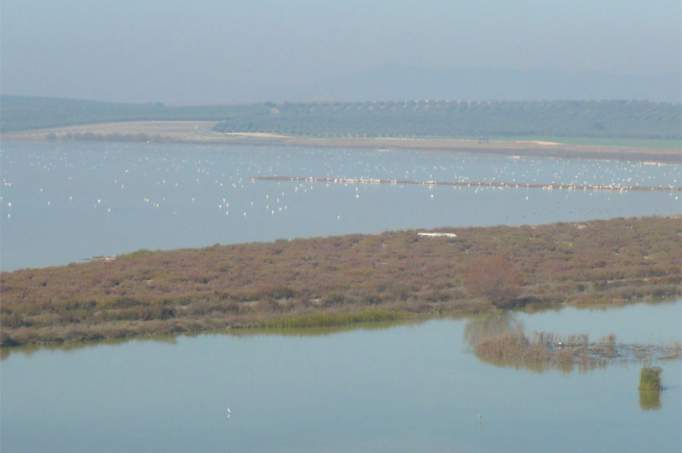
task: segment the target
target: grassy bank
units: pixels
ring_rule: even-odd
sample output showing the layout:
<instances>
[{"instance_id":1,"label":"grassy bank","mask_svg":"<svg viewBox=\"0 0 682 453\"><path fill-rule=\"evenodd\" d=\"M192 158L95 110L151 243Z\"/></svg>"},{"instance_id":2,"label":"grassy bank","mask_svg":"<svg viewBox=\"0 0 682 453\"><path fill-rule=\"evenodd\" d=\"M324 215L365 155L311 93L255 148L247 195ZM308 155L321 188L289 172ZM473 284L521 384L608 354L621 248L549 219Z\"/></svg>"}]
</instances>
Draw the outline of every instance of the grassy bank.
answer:
<instances>
[{"instance_id":1,"label":"grassy bank","mask_svg":"<svg viewBox=\"0 0 682 453\"><path fill-rule=\"evenodd\" d=\"M563 304L598 305L669 299L682 294L682 272L679 250L682 227L681 218L640 218L536 226L442 229L457 237L427 237L408 231L223 246L162 252L141 251L112 259L51 268L19 270L0 274L0 337L3 347L216 331L241 328L301 328L343 326L359 323L394 321L440 315L478 313L493 310L495 304L504 308L522 306L532 309ZM475 273L505 275L504 269L486 268L486 262L511 267L506 274L515 276L502 290L476 287L501 283L478 277Z\"/></svg>"}]
</instances>

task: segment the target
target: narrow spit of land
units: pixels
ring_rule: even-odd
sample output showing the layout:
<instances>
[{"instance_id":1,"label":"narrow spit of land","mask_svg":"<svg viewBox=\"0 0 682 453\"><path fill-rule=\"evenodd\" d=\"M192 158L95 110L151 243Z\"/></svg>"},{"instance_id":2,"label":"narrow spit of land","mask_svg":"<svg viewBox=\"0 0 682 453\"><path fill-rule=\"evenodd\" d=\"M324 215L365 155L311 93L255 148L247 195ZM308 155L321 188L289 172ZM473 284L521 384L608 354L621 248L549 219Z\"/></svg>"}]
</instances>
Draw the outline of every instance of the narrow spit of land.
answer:
<instances>
[{"instance_id":1,"label":"narrow spit of land","mask_svg":"<svg viewBox=\"0 0 682 453\"><path fill-rule=\"evenodd\" d=\"M327 138L289 135L264 132L220 132L215 130L216 122L208 121L131 121L124 122L89 124L48 129L38 129L0 134L1 140L59 141L109 141L155 143L180 143L267 146L292 146L322 148L396 149L461 152L518 156L606 159L614 159L674 163L682 163L682 150L673 148L644 148L640 146L609 146L594 144L559 143L554 141L501 139L481 140L459 138L435 137L369 137Z\"/></svg>"},{"instance_id":2,"label":"narrow spit of land","mask_svg":"<svg viewBox=\"0 0 682 453\"><path fill-rule=\"evenodd\" d=\"M418 185L430 187L440 186L464 188L505 189L531 189L554 190L585 191L630 192L667 192L671 193L682 192L682 186L663 185L655 186L632 185L616 183L608 184L586 184L564 183L531 183L504 181L483 181L461 180L449 181L445 180L428 180L424 181L401 179L359 178L300 176L253 176L252 180L257 181L301 182L308 183L351 185L374 185L378 184L393 185Z\"/></svg>"},{"instance_id":3,"label":"narrow spit of land","mask_svg":"<svg viewBox=\"0 0 682 453\"><path fill-rule=\"evenodd\" d=\"M2 346L87 341L166 334L193 333L250 327L321 327L444 315L479 313L497 310L491 302L470 290L466 280L482 257L503 257L520 277L513 305L526 305L529 309L568 304L597 305L670 299L682 294L682 268L679 247L682 236L681 217L650 217L534 226L442 229L426 233L414 230L370 235L354 235L155 252L147 251L65 266L0 273L0 334ZM494 274L500 269L480 269Z\"/></svg>"}]
</instances>

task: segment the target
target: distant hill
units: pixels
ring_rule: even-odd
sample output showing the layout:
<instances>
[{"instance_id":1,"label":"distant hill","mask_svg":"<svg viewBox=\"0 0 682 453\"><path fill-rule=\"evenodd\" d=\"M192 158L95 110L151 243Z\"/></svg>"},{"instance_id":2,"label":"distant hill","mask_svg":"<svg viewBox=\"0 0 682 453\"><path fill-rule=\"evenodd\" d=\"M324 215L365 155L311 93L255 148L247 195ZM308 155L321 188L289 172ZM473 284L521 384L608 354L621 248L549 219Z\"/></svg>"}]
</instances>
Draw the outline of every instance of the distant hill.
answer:
<instances>
[{"instance_id":1,"label":"distant hill","mask_svg":"<svg viewBox=\"0 0 682 453\"><path fill-rule=\"evenodd\" d=\"M2 95L0 99L0 131L14 131L92 123L141 120L221 120L234 114L250 110L250 106L169 106L159 103L133 104L56 98L18 96Z\"/></svg>"}]
</instances>

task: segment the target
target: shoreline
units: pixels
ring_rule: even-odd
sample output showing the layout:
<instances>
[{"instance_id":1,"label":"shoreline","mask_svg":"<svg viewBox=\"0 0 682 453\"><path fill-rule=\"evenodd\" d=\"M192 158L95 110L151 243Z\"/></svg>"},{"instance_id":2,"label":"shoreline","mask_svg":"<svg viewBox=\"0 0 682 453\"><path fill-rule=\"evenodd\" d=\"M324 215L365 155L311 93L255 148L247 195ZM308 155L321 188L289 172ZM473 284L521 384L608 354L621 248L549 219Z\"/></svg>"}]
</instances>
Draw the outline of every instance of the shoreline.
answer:
<instances>
[{"instance_id":1,"label":"shoreline","mask_svg":"<svg viewBox=\"0 0 682 453\"><path fill-rule=\"evenodd\" d=\"M14 354L24 354L29 355L42 350L56 350L67 351L104 345L118 345L130 342L148 342L174 343L180 338L191 338L205 336L220 336L224 335L237 337L260 336L308 336L312 337L330 335L358 330L380 330L403 326L417 326L429 322L471 320L483 316L505 316L505 311L482 311L455 312L436 314L425 314L405 312L394 313L389 319L363 320L354 322L350 319L325 325L289 326L285 325L282 319L272 323L252 326L243 325L207 330L161 333L146 333L108 338L86 338L68 341L33 343L11 346L0 346L0 362ZM521 313L532 314L574 308L580 310L600 310L617 309L645 304L653 306L682 303L679 298L671 299L634 301L623 304L606 304L572 305L568 304L537 306L516 309L510 312L516 314ZM679 355L673 358L664 357L663 360L680 359Z\"/></svg>"},{"instance_id":2,"label":"shoreline","mask_svg":"<svg viewBox=\"0 0 682 453\"><path fill-rule=\"evenodd\" d=\"M424 181L405 179L359 178L350 178L319 176L296 176L275 175L271 176L251 176L251 181L266 181L299 183L303 182L312 184L361 185L397 185L401 186L412 185L431 187L477 188L498 189L528 189L582 191L601 191L622 193L627 192L664 192L671 193L682 192L682 186L655 186L608 184L540 183L526 183L506 181L453 180L430 180Z\"/></svg>"},{"instance_id":3,"label":"shoreline","mask_svg":"<svg viewBox=\"0 0 682 453\"><path fill-rule=\"evenodd\" d=\"M294 136L263 132L217 132L212 129L216 122L210 121L134 121L132 122L100 123L55 128L1 133L0 140L31 141L43 142L98 141L152 143L198 144L313 147L318 148L340 148L386 150L404 150L458 152L514 156L584 159L630 160L657 163L682 163L682 150L669 148L645 148L630 146L614 146L560 143L555 141L540 140L506 139L477 140L460 138L409 138L391 137L369 138L321 138L305 136Z\"/></svg>"},{"instance_id":4,"label":"shoreline","mask_svg":"<svg viewBox=\"0 0 682 453\"><path fill-rule=\"evenodd\" d=\"M521 308L536 310L573 305L583 307L619 305L670 300L682 295L682 275L677 248L682 229L679 216L619 219L540 225L455 228L398 231L369 235L350 235L162 251L140 251L106 260L0 273L0 292L3 323L0 327L0 350L29 345L62 344L224 331L337 327L373 323L416 320ZM504 267L517 274L509 283L504 301L478 292L476 276L489 274L490 264L483 270L479 261L500 256L494 267L504 274Z\"/></svg>"}]
</instances>

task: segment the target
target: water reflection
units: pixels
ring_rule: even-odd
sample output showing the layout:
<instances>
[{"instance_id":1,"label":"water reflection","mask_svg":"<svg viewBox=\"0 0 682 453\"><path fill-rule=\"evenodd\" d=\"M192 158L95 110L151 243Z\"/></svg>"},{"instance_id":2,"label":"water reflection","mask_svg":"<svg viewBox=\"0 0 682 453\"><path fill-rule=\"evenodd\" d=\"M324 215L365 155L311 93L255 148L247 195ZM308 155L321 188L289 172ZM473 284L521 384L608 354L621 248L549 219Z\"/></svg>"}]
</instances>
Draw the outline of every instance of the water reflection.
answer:
<instances>
[{"instance_id":1,"label":"water reflection","mask_svg":"<svg viewBox=\"0 0 682 453\"><path fill-rule=\"evenodd\" d=\"M468 321L464 329L464 339L479 360L500 367L509 367L541 373L550 370L558 370L564 373L571 373L576 367L580 373L605 367L611 363L651 363L656 360L671 359L678 359L682 357L682 345L678 342L666 345L626 344L617 342L615 335L611 334L597 341L590 341L589 336L585 334L562 336L549 332L540 332L526 333L521 322L508 312L499 312L485 315ZM649 385L639 387L649 390L654 388Z\"/></svg>"},{"instance_id":2,"label":"water reflection","mask_svg":"<svg viewBox=\"0 0 682 453\"><path fill-rule=\"evenodd\" d=\"M659 367L652 367L646 366L641 368L640 377L639 394L640 408L643 410L657 410L661 408L660 394L662 389L661 384L661 379L662 369Z\"/></svg>"},{"instance_id":3,"label":"water reflection","mask_svg":"<svg viewBox=\"0 0 682 453\"><path fill-rule=\"evenodd\" d=\"M47 351L74 352L83 349L92 348L98 346L113 346L122 345L126 343L139 342L139 343L150 342L172 345L177 344L178 335L152 335L138 338L114 338L86 341L37 344L22 345L15 347L6 347L0 348L0 362L14 355L21 355L29 358L37 353Z\"/></svg>"},{"instance_id":4,"label":"water reflection","mask_svg":"<svg viewBox=\"0 0 682 453\"><path fill-rule=\"evenodd\" d=\"M0 146L0 224L5 240L0 253L0 270L10 270L28 266L57 265L94 256L110 256L142 249L201 247L217 243L233 243L414 228L457 226L543 223L645 215L668 215L679 211L679 192L654 193L546 190L527 188L548 183L578 187L594 185L614 187L637 186L680 186L680 165L651 166L632 162L531 159L514 160L499 156L404 151L385 154L365 150L274 148L241 146L227 147L194 145L97 143L47 144L4 142ZM300 174L354 180L457 181L463 187L395 184L386 185L267 181L251 179L281 174ZM503 181L513 184L514 188L496 187ZM490 187L468 186L476 181ZM54 231L60 231L59 241L54 241Z\"/></svg>"},{"instance_id":5,"label":"water reflection","mask_svg":"<svg viewBox=\"0 0 682 453\"><path fill-rule=\"evenodd\" d=\"M179 338L192 338L208 336L252 337L267 336L308 338L315 337L327 336L354 331L376 331L411 325L415 326L428 321L427 319L409 319L402 320L371 322L364 322L352 324L327 327L288 328L284 327L244 328L224 329L199 333L167 334L152 335L140 337L125 338L115 338L70 342L22 345L15 347L6 347L0 348L0 362L14 355L20 355L30 357L39 352L46 351L74 352L83 349L87 349L102 346L116 346L131 343L155 343L171 345L177 345Z\"/></svg>"},{"instance_id":6,"label":"water reflection","mask_svg":"<svg viewBox=\"0 0 682 453\"><path fill-rule=\"evenodd\" d=\"M514 317L511 312L504 311L482 314L467 321L464 328L464 338L467 344L474 350L476 344L480 343L483 339L504 333L510 332L523 331L523 323Z\"/></svg>"},{"instance_id":7,"label":"water reflection","mask_svg":"<svg viewBox=\"0 0 682 453\"><path fill-rule=\"evenodd\" d=\"M661 406L660 390L657 391L641 389L640 387L639 392L639 399L640 407L643 411L660 410Z\"/></svg>"},{"instance_id":8,"label":"water reflection","mask_svg":"<svg viewBox=\"0 0 682 453\"><path fill-rule=\"evenodd\" d=\"M500 325L515 328L521 319L526 332L543 329L568 334L578 328L596 338L615 332L622 343L647 343L679 341L682 303L660 305L639 304L605 311L566 310L466 320L438 320L377 330L361 329L311 336L299 336L310 331L272 331L235 335L179 336L175 345L146 340L60 351L43 349L30 356L17 352L0 364L1 451L54 451L73 452L109 451L298 452L337 451L364 451L383 452L432 451L545 451L568 453L582 450L632 452L651 450L652 441L656 452L679 452L682 410L679 385L660 393L660 408L656 409L655 399L639 401L640 366L610 366L592 373L566 375L557 371L539 374L509 367L495 367L481 361L467 347L464 337L479 338L479 332L497 332ZM681 361L658 361L665 384L682 382ZM233 411L228 425L224 419L228 406ZM483 416L482 427L476 414Z\"/></svg>"}]
</instances>

